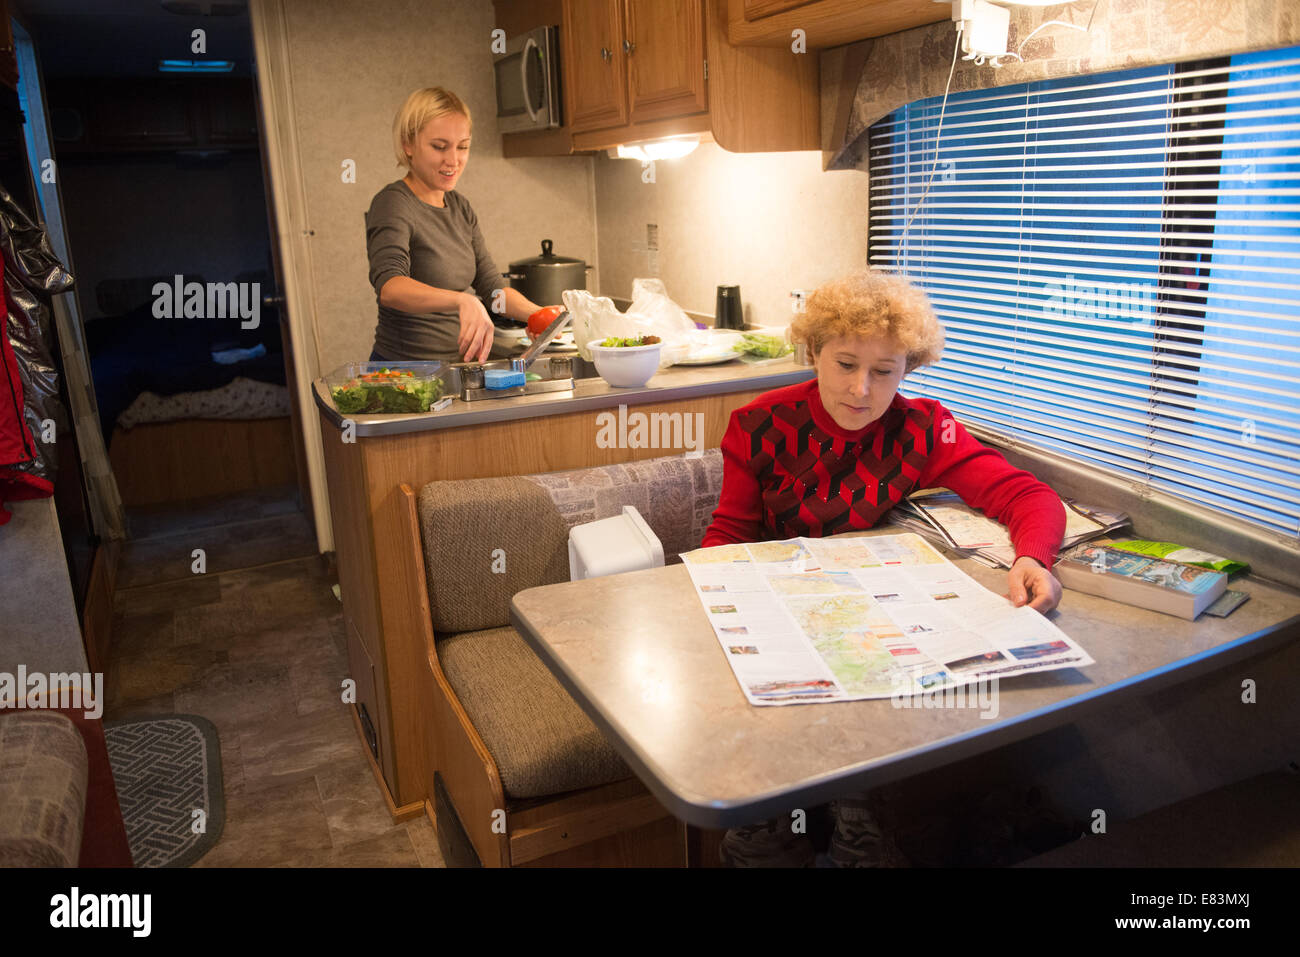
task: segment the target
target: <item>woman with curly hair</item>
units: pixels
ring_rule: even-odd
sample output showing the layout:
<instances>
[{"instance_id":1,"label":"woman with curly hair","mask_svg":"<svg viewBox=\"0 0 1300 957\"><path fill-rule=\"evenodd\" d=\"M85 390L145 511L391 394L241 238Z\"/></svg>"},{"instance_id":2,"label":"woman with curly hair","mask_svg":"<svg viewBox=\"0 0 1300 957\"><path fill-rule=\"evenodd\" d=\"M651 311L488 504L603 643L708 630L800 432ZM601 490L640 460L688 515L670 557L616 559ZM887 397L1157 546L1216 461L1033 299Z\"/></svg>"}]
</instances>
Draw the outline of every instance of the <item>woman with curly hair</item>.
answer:
<instances>
[{"instance_id":1,"label":"woman with curly hair","mask_svg":"<svg viewBox=\"0 0 1300 957\"><path fill-rule=\"evenodd\" d=\"M905 397L897 392L906 374L940 359L945 333L923 292L899 276L865 270L821 286L808 300L806 311L792 326L792 337L807 343L817 374L813 380L768 392L733 413L722 443L724 474L719 504L702 546L828 535L875 526L892 507L918 488L945 487L1008 529L1016 553L1007 579L1011 601L1047 613L1058 604L1062 588L1051 572L1065 528L1065 513L1057 493L1029 473L1014 467L998 452L979 443L937 400ZM846 866L888 864L893 856L861 794L836 802L831 861ZM730 863L812 863L808 841L790 833L788 820L729 831L723 843L723 859Z\"/></svg>"}]
</instances>

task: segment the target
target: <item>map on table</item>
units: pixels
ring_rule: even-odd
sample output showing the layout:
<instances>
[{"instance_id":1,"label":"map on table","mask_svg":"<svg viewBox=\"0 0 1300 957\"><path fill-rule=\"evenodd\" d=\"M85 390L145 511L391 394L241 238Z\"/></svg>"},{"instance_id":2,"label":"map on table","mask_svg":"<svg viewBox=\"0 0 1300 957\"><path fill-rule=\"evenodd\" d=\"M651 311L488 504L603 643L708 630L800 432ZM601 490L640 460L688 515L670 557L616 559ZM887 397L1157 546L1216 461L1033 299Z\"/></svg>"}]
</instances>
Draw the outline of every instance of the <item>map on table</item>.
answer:
<instances>
[{"instance_id":1,"label":"map on table","mask_svg":"<svg viewBox=\"0 0 1300 957\"><path fill-rule=\"evenodd\" d=\"M700 549L681 554L706 613L740 686L752 704L764 705L885 698L924 693L1028 673L1093 665L1090 655L1032 607L1016 607L967 576L918 535L909 533L846 539L796 539Z\"/></svg>"}]
</instances>

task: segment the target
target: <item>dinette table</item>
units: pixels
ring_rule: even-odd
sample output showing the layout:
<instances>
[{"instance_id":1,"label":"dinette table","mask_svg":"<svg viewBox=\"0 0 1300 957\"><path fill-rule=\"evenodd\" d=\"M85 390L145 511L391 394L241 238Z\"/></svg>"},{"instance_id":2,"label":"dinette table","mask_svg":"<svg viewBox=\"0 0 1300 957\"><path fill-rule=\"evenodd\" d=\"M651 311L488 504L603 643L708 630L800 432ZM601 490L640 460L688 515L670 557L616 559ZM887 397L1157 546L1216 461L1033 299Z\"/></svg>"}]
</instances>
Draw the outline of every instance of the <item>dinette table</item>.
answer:
<instances>
[{"instance_id":1,"label":"dinette table","mask_svg":"<svg viewBox=\"0 0 1300 957\"><path fill-rule=\"evenodd\" d=\"M512 601L512 623L664 807L683 821L702 828L732 827L823 803L843 793L874 787L963 759L1071 722L1093 709L1185 681L1300 638L1300 591L1254 577L1234 578L1229 587L1249 592L1251 599L1224 619L1203 614L1193 622L1066 589L1050 620L1091 654L1096 664L1000 680L994 717L972 693L965 707L925 708L920 698L866 700L772 706L752 706L739 687L683 563L656 568L523 590ZM1006 592L1006 573L965 558L950 559L961 570L998 595ZM838 537L897 533L898 529L877 529Z\"/></svg>"}]
</instances>

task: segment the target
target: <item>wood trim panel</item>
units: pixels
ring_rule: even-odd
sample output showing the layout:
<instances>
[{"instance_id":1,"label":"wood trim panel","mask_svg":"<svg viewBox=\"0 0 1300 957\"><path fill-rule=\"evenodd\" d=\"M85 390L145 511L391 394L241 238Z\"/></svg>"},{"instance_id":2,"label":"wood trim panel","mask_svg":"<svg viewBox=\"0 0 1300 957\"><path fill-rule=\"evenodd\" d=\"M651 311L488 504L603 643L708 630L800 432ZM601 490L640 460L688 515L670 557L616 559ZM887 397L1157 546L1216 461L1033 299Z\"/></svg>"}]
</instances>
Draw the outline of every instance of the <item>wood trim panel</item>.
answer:
<instances>
[{"instance_id":1,"label":"wood trim panel","mask_svg":"<svg viewBox=\"0 0 1300 957\"><path fill-rule=\"evenodd\" d=\"M312 514L312 498L310 480L304 436L305 423L299 394L294 388L289 389L295 470L299 489L300 501L307 514ZM282 348L285 359L286 383L296 382L296 372L289 324L282 320L280 324Z\"/></svg>"},{"instance_id":2,"label":"wood trim panel","mask_svg":"<svg viewBox=\"0 0 1300 957\"><path fill-rule=\"evenodd\" d=\"M511 828L510 843L512 865L518 865L565 851L585 843L648 824L671 815L649 794L626 799L549 818L545 822L523 827L515 826Z\"/></svg>"},{"instance_id":3,"label":"wood trim panel","mask_svg":"<svg viewBox=\"0 0 1300 957\"><path fill-rule=\"evenodd\" d=\"M103 673L107 685L108 667L111 657L112 631L117 568L122 544L120 540L103 540L96 549L92 562L82 618L83 641L90 673Z\"/></svg>"},{"instance_id":4,"label":"wood trim panel","mask_svg":"<svg viewBox=\"0 0 1300 957\"><path fill-rule=\"evenodd\" d=\"M494 12L494 26L505 31L507 40L542 26L558 26L562 21L561 0L493 0Z\"/></svg>"},{"instance_id":5,"label":"wood trim panel","mask_svg":"<svg viewBox=\"0 0 1300 957\"><path fill-rule=\"evenodd\" d=\"M526 868L541 867L551 868L560 867L606 868L613 867L684 867L685 824L670 816L665 817L629 830L625 830L519 865Z\"/></svg>"},{"instance_id":6,"label":"wood trim panel","mask_svg":"<svg viewBox=\"0 0 1300 957\"><path fill-rule=\"evenodd\" d=\"M777 49L735 46L727 40L726 0L707 0L710 123L714 140L725 149L734 152L817 150L820 146L820 65L816 52L796 54L787 46Z\"/></svg>"},{"instance_id":7,"label":"wood trim panel","mask_svg":"<svg viewBox=\"0 0 1300 957\"><path fill-rule=\"evenodd\" d=\"M744 18L750 22L756 21L772 15L807 5L816 0L744 0L743 7Z\"/></svg>"},{"instance_id":8,"label":"wood trim panel","mask_svg":"<svg viewBox=\"0 0 1300 957\"><path fill-rule=\"evenodd\" d=\"M728 0L728 35L731 43L740 46L790 47L793 29L804 29L809 50L837 46L941 21L950 18L951 6L928 0L821 0L767 16L757 22L745 18L746 0Z\"/></svg>"},{"instance_id":9,"label":"wood trim panel","mask_svg":"<svg viewBox=\"0 0 1300 957\"><path fill-rule=\"evenodd\" d=\"M413 819L419 816L424 809L423 802L418 801L399 807L395 802L379 767L369 749L364 745L365 735L356 706L349 707L358 736L363 742L363 751L379 786L389 812L394 822L398 823Z\"/></svg>"},{"instance_id":10,"label":"wood trim panel","mask_svg":"<svg viewBox=\"0 0 1300 957\"><path fill-rule=\"evenodd\" d=\"M527 157L567 155L575 152L574 136L568 128L558 129L506 133L502 135L502 156L507 159Z\"/></svg>"},{"instance_id":11,"label":"wood trim panel","mask_svg":"<svg viewBox=\"0 0 1300 957\"><path fill-rule=\"evenodd\" d=\"M420 747L419 764L426 795L432 792L434 771L439 771L462 825L485 867L504 867L510 865L510 847L506 832L493 833L494 812L506 810L506 801L495 762L440 668L432 627L415 494L405 482L398 487L399 507L405 518L404 543L394 542L395 554L406 558L398 564L408 568L401 581L408 594L408 626L418 631L425 649L424 666L398 688L404 694L414 694L422 726L411 730L409 747Z\"/></svg>"},{"instance_id":12,"label":"wood trim panel","mask_svg":"<svg viewBox=\"0 0 1300 957\"><path fill-rule=\"evenodd\" d=\"M380 621L376 563L363 457L357 444L342 443L340 432L320 419L323 456L329 478L327 485L328 501L332 516L341 596L348 640L354 631L362 643L375 671L376 714L371 715L379 741L380 765L386 788L396 793L399 801L409 802L424 797L424 792L404 793L400 790L394 758L393 710L389 690L389 649L383 638Z\"/></svg>"},{"instance_id":13,"label":"wood trim panel","mask_svg":"<svg viewBox=\"0 0 1300 957\"><path fill-rule=\"evenodd\" d=\"M709 113L701 113L692 116L669 118L586 132L574 132L573 139L575 150L605 150L619 145L672 136L695 134L708 134L711 129Z\"/></svg>"},{"instance_id":14,"label":"wood trim panel","mask_svg":"<svg viewBox=\"0 0 1300 957\"><path fill-rule=\"evenodd\" d=\"M230 494L251 489L295 484L294 436L290 416L256 420L211 420L195 419L139 425L129 430L114 429L108 455L124 506L172 502Z\"/></svg>"}]
</instances>

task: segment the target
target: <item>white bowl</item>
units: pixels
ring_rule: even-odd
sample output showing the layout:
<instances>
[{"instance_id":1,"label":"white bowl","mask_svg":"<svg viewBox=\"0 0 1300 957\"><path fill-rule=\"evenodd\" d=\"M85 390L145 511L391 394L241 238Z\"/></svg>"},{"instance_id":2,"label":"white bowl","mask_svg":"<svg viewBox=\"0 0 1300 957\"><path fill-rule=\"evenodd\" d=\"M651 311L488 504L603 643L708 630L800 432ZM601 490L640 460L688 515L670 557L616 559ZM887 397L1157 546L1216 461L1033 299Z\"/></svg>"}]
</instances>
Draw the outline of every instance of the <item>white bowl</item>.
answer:
<instances>
[{"instance_id":1,"label":"white bowl","mask_svg":"<svg viewBox=\"0 0 1300 957\"><path fill-rule=\"evenodd\" d=\"M661 343L632 347L609 347L591 343L588 348L592 355L597 371L608 384L617 388L638 388L645 385L659 368Z\"/></svg>"}]
</instances>

